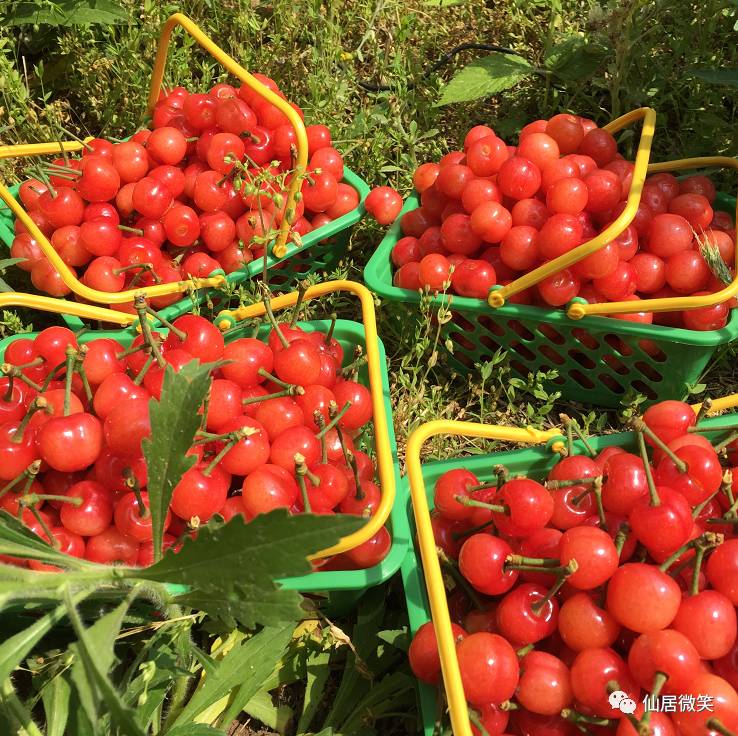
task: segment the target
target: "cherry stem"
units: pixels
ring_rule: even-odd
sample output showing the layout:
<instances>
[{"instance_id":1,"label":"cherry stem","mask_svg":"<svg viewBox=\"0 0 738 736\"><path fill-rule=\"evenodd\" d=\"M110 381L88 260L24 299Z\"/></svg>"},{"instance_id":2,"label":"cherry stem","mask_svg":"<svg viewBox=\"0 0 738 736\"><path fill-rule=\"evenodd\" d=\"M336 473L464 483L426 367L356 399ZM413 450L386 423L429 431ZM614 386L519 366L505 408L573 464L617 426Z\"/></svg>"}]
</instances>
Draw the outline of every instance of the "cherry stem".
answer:
<instances>
[{"instance_id":1,"label":"cherry stem","mask_svg":"<svg viewBox=\"0 0 738 736\"><path fill-rule=\"evenodd\" d=\"M268 287L264 284L262 284L262 299L267 317L272 327L272 329L276 331L281 344L283 348L289 347L289 343L282 332L271 308L271 296Z\"/></svg>"},{"instance_id":2,"label":"cherry stem","mask_svg":"<svg viewBox=\"0 0 738 736\"><path fill-rule=\"evenodd\" d=\"M632 424L633 428L638 432L640 432L649 438L655 446L659 448L666 455L670 458L680 473L685 473L688 469L687 464L677 456L673 450L650 429L642 419L635 419Z\"/></svg>"},{"instance_id":3,"label":"cherry stem","mask_svg":"<svg viewBox=\"0 0 738 736\"><path fill-rule=\"evenodd\" d=\"M662 572L666 572L680 557L690 550L704 547L705 550L718 546L724 542L724 535L712 532L705 532L696 538L689 541L683 545L665 560L659 567Z\"/></svg>"},{"instance_id":4,"label":"cherry stem","mask_svg":"<svg viewBox=\"0 0 738 736\"><path fill-rule=\"evenodd\" d=\"M17 444L22 442L24 434L30 420L35 413L40 410L47 411L48 407L46 400L42 396L38 396L31 402L25 414L18 427L11 437L10 441Z\"/></svg>"},{"instance_id":5,"label":"cherry stem","mask_svg":"<svg viewBox=\"0 0 738 736\"><path fill-rule=\"evenodd\" d=\"M325 419L320 411L316 409L313 414L314 421L319 430L318 437L321 444L321 464L327 464L327 442L324 434L319 433L326 425Z\"/></svg>"},{"instance_id":6,"label":"cherry stem","mask_svg":"<svg viewBox=\"0 0 738 736\"><path fill-rule=\"evenodd\" d=\"M516 650L516 655L520 658L524 657L533 650L535 645L532 643L524 646Z\"/></svg>"},{"instance_id":7,"label":"cherry stem","mask_svg":"<svg viewBox=\"0 0 738 736\"><path fill-rule=\"evenodd\" d=\"M607 521L602 499L602 476L598 476L595 480L592 488L595 498L601 528L605 531L608 531L607 526Z\"/></svg>"},{"instance_id":8,"label":"cherry stem","mask_svg":"<svg viewBox=\"0 0 738 736\"><path fill-rule=\"evenodd\" d=\"M486 609L478 595L476 590L470 585L458 568L458 563L454 560L450 559L442 548L437 547L437 554L441 564L448 572L453 579L455 584L461 588L470 600L476 609L480 611L485 611Z\"/></svg>"},{"instance_id":9,"label":"cherry stem","mask_svg":"<svg viewBox=\"0 0 738 736\"><path fill-rule=\"evenodd\" d=\"M587 478L556 480L548 480L544 483L545 487L551 490L555 490L568 487L582 485L592 485L595 481L595 477L587 477ZM573 499L573 503L578 503L581 498L585 497L589 491L587 491Z\"/></svg>"},{"instance_id":10,"label":"cherry stem","mask_svg":"<svg viewBox=\"0 0 738 736\"><path fill-rule=\"evenodd\" d=\"M654 481L648 456L644 435L640 430L635 430L639 448L640 455L643 463L650 496L650 506L657 507L661 505Z\"/></svg>"},{"instance_id":11,"label":"cherry stem","mask_svg":"<svg viewBox=\"0 0 738 736\"><path fill-rule=\"evenodd\" d=\"M568 422L564 422L565 426L566 436L566 447L568 455L571 456L574 454L573 441L573 429L570 419Z\"/></svg>"},{"instance_id":12,"label":"cherry stem","mask_svg":"<svg viewBox=\"0 0 738 736\"><path fill-rule=\"evenodd\" d=\"M506 558L505 565L511 569L516 569L520 566L528 567L532 567L541 572L549 572L541 568L555 568L560 567L560 560L553 558L537 558L524 556L515 554L511 554Z\"/></svg>"},{"instance_id":13,"label":"cherry stem","mask_svg":"<svg viewBox=\"0 0 738 736\"><path fill-rule=\"evenodd\" d=\"M339 412L336 402L331 401L329 405L329 414L331 418L330 422L324 426L316 436L319 440L321 436L325 436L331 429L335 428L351 407L351 402L348 400Z\"/></svg>"},{"instance_id":14,"label":"cherry stem","mask_svg":"<svg viewBox=\"0 0 738 736\"><path fill-rule=\"evenodd\" d=\"M50 494L23 494L19 500L19 503L29 506L44 501L53 501L65 503L69 503L75 507L79 507L83 501L82 497L74 496L71 497L62 495Z\"/></svg>"},{"instance_id":15,"label":"cherry stem","mask_svg":"<svg viewBox=\"0 0 738 736\"><path fill-rule=\"evenodd\" d=\"M144 364L133 380L133 383L140 386L144 379L146 374L154 361L154 357L151 353L148 345L149 353Z\"/></svg>"},{"instance_id":16,"label":"cherry stem","mask_svg":"<svg viewBox=\"0 0 738 736\"><path fill-rule=\"evenodd\" d=\"M352 471L356 488L355 499L360 501L364 499L366 495L362 488L359 476L358 467L354 454L344 446L342 437L339 433L339 438L341 442L345 460Z\"/></svg>"},{"instance_id":17,"label":"cherry stem","mask_svg":"<svg viewBox=\"0 0 738 736\"><path fill-rule=\"evenodd\" d=\"M585 715L571 708L564 708L560 713L561 718L567 721L575 724L580 723L607 727L612 725L614 722L608 719Z\"/></svg>"},{"instance_id":18,"label":"cherry stem","mask_svg":"<svg viewBox=\"0 0 738 736\"><path fill-rule=\"evenodd\" d=\"M250 405L273 399L304 394L304 388L297 385L293 385L288 388L281 391L259 396L249 397L241 400L243 405Z\"/></svg>"},{"instance_id":19,"label":"cherry stem","mask_svg":"<svg viewBox=\"0 0 738 736\"><path fill-rule=\"evenodd\" d=\"M359 369L368 362L368 358L366 355L362 355L362 350L361 346L357 346L355 352L358 356L348 365L340 370L340 374L343 379L354 379Z\"/></svg>"},{"instance_id":20,"label":"cherry stem","mask_svg":"<svg viewBox=\"0 0 738 736\"><path fill-rule=\"evenodd\" d=\"M47 188L52 198L52 199L56 199L57 195L56 189L53 186L48 175L46 173L40 166L34 170L37 176Z\"/></svg>"},{"instance_id":21,"label":"cherry stem","mask_svg":"<svg viewBox=\"0 0 738 736\"><path fill-rule=\"evenodd\" d=\"M707 727L715 731L723 736L736 736L736 734L723 725L723 724L719 719L712 717L706 723Z\"/></svg>"},{"instance_id":22,"label":"cherry stem","mask_svg":"<svg viewBox=\"0 0 738 736\"><path fill-rule=\"evenodd\" d=\"M699 424L705 417L709 413L712 408L713 403L711 397L706 397L703 401L697 414L695 424Z\"/></svg>"},{"instance_id":23,"label":"cherry stem","mask_svg":"<svg viewBox=\"0 0 738 736\"><path fill-rule=\"evenodd\" d=\"M455 495L454 498L460 505L486 509L495 512L503 514L509 513L507 506L503 504L492 504L475 499L462 495Z\"/></svg>"},{"instance_id":24,"label":"cherry stem","mask_svg":"<svg viewBox=\"0 0 738 736\"><path fill-rule=\"evenodd\" d=\"M23 374L21 368L4 362L0 367L0 371L9 378L17 378L30 387L39 393L43 393L44 387L36 383Z\"/></svg>"},{"instance_id":25,"label":"cherry stem","mask_svg":"<svg viewBox=\"0 0 738 736\"><path fill-rule=\"evenodd\" d=\"M485 530L494 524L493 520L491 519L477 526L470 528L466 530L452 533L452 537L455 541L466 538L472 535Z\"/></svg>"},{"instance_id":26,"label":"cherry stem","mask_svg":"<svg viewBox=\"0 0 738 736\"><path fill-rule=\"evenodd\" d=\"M0 498L1 498L22 481L26 478L26 483L24 488L21 492L25 494L30 488L41 467L41 460L36 460L29 465L25 470L0 489Z\"/></svg>"},{"instance_id":27,"label":"cherry stem","mask_svg":"<svg viewBox=\"0 0 738 736\"><path fill-rule=\"evenodd\" d=\"M68 345L65 351L66 355L66 366L64 395L63 412L63 416L65 417L69 416L71 408L70 406L71 402L72 383L74 372L74 367L76 356L76 350L70 345Z\"/></svg>"},{"instance_id":28,"label":"cherry stem","mask_svg":"<svg viewBox=\"0 0 738 736\"><path fill-rule=\"evenodd\" d=\"M622 551L630 533L630 527L626 522L621 523L615 535L614 539L614 543L619 557L622 553Z\"/></svg>"},{"instance_id":29,"label":"cherry stem","mask_svg":"<svg viewBox=\"0 0 738 736\"><path fill-rule=\"evenodd\" d=\"M125 479L125 484L134 494L138 506L140 518L145 518L149 516L150 512L144 502L141 492L140 485L131 468L127 467L123 469L123 475Z\"/></svg>"},{"instance_id":30,"label":"cherry stem","mask_svg":"<svg viewBox=\"0 0 738 736\"><path fill-rule=\"evenodd\" d=\"M160 368L164 368L166 363L153 336L150 324L147 317L147 305L144 296L140 294L135 297L134 306L138 316L144 341L151 349L152 353Z\"/></svg>"},{"instance_id":31,"label":"cherry stem","mask_svg":"<svg viewBox=\"0 0 738 736\"><path fill-rule=\"evenodd\" d=\"M710 433L723 432L730 429L735 429L738 427L735 423L727 426L713 427L705 427L694 425L688 427L686 431L689 433L697 433L695 434Z\"/></svg>"},{"instance_id":32,"label":"cherry stem","mask_svg":"<svg viewBox=\"0 0 738 736\"><path fill-rule=\"evenodd\" d=\"M149 349L148 345L144 343L138 345L130 347L116 354L116 359L121 360L129 356L137 353L143 350Z\"/></svg>"},{"instance_id":33,"label":"cherry stem","mask_svg":"<svg viewBox=\"0 0 738 736\"><path fill-rule=\"evenodd\" d=\"M489 489L492 488L497 488L497 480L493 481L487 482L471 486L467 486L466 490L471 493Z\"/></svg>"},{"instance_id":34,"label":"cherry stem","mask_svg":"<svg viewBox=\"0 0 738 736\"><path fill-rule=\"evenodd\" d=\"M589 442L587 437L579 426L578 422L565 414L560 414L560 418L567 428L567 444L569 440L569 430L571 429L582 443L590 457L595 457L597 453L596 452Z\"/></svg>"},{"instance_id":35,"label":"cherry stem","mask_svg":"<svg viewBox=\"0 0 738 736\"><path fill-rule=\"evenodd\" d=\"M723 450L737 439L738 439L738 430L733 430L726 438L719 443L714 446L715 452L719 454Z\"/></svg>"},{"instance_id":36,"label":"cherry stem","mask_svg":"<svg viewBox=\"0 0 738 736\"><path fill-rule=\"evenodd\" d=\"M478 731L480 736L489 736L489 733L484 726L479 715L474 709L468 708L468 717L470 722Z\"/></svg>"},{"instance_id":37,"label":"cherry stem","mask_svg":"<svg viewBox=\"0 0 738 736\"><path fill-rule=\"evenodd\" d=\"M60 545L59 541L54 536L37 508L34 504L30 504L24 508L29 509L43 531L47 536L47 540L50 546L55 549L59 549ZM23 507L25 506L19 506L19 512Z\"/></svg>"},{"instance_id":38,"label":"cherry stem","mask_svg":"<svg viewBox=\"0 0 738 736\"><path fill-rule=\"evenodd\" d=\"M74 133L66 129L62 126L58 125L59 129L64 133L82 145L86 150L90 151L94 151L94 148Z\"/></svg>"},{"instance_id":39,"label":"cherry stem","mask_svg":"<svg viewBox=\"0 0 738 736\"><path fill-rule=\"evenodd\" d=\"M296 302L293 308L291 318L289 323L289 327L293 328L297 322L302 305L304 300L305 294L310 285L307 281L301 280L298 284L298 290Z\"/></svg>"},{"instance_id":40,"label":"cherry stem","mask_svg":"<svg viewBox=\"0 0 738 736\"><path fill-rule=\"evenodd\" d=\"M122 266L113 270L113 273L116 275L132 271L147 272L153 272L153 263L143 262L145 263L140 263L130 264L126 266Z\"/></svg>"},{"instance_id":41,"label":"cherry stem","mask_svg":"<svg viewBox=\"0 0 738 736\"><path fill-rule=\"evenodd\" d=\"M578 570L578 564L575 559L571 559L567 564L561 568L557 575L556 581L543 598L531 605L531 610L537 617L549 601L553 599L569 577Z\"/></svg>"},{"instance_id":42,"label":"cherry stem","mask_svg":"<svg viewBox=\"0 0 738 736\"><path fill-rule=\"evenodd\" d=\"M302 498L304 510L307 513L312 513L312 511L306 485L305 478L308 472L307 466L305 462L305 457L299 453L294 454L295 470Z\"/></svg>"},{"instance_id":43,"label":"cherry stem","mask_svg":"<svg viewBox=\"0 0 738 736\"><path fill-rule=\"evenodd\" d=\"M170 332L174 334L180 341L185 341L187 337L186 333L173 325L171 322L158 312L147 305L146 308L146 313L152 316L164 326L168 328Z\"/></svg>"},{"instance_id":44,"label":"cherry stem","mask_svg":"<svg viewBox=\"0 0 738 736\"><path fill-rule=\"evenodd\" d=\"M203 476L208 477L223 458L234 446L238 440L234 439L230 439L216 455L202 473Z\"/></svg>"},{"instance_id":45,"label":"cherry stem","mask_svg":"<svg viewBox=\"0 0 738 736\"><path fill-rule=\"evenodd\" d=\"M14 389L14 382L15 378L11 371L11 373L7 375L8 381L8 386L6 392L3 397L3 402L8 403L12 400Z\"/></svg>"},{"instance_id":46,"label":"cherry stem","mask_svg":"<svg viewBox=\"0 0 738 736\"><path fill-rule=\"evenodd\" d=\"M73 167L59 164L50 163L46 165L45 170L53 176L58 176L65 178L65 173L68 177L72 177L76 178L80 176L82 172L78 169Z\"/></svg>"},{"instance_id":47,"label":"cherry stem","mask_svg":"<svg viewBox=\"0 0 738 736\"><path fill-rule=\"evenodd\" d=\"M275 384L281 386L285 389L290 389L297 384L291 384L283 381L267 371L263 368L258 368L257 374L265 378Z\"/></svg>"},{"instance_id":48,"label":"cherry stem","mask_svg":"<svg viewBox=\"0 0 738 736\"><path fill-rule=\"evenodd\" d=\"M84 366L84 361L88 351L88 347L85 345L81 345L75 356L74 368L73 370L79 374L81 379L87 400L89 404L89 411L94 413L93 404L93 395Z\"/></svg>"},{"instance_id":49,"label":"cherry stem","mask_svg":"<svg viewBox=\"0 0 738 736\"><path fill-rule=\"evenodd\" d=\"M330 344L333 337L337 319L337 315L334 311L329 317L331 321L330 325L325 335L324 342L327 346Z\"/></svg>"},{"instance_id":50,"label":"cherry stem","mask_svg":"<svg viewBox=\"0 0 738 736\"><path fill-rule=\"evenodd\" d=\"M143 229L126 226L127 225L118 224L118 229L125 232L133 233L141 237L144 237L145 233Z\"/></svg>"}]
</instances>

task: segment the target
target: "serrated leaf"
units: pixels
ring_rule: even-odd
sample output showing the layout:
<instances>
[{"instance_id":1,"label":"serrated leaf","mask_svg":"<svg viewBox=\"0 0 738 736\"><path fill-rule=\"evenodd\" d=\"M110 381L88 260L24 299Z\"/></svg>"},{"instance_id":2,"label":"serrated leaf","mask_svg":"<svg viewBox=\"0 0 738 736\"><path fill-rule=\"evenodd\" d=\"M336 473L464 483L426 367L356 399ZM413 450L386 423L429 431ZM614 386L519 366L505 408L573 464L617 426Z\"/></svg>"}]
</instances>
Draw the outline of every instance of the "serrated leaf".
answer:
<instances>
[{"instance_id":1,"label":"serrated leaf","mask_svg":"<svg viewBox=\"0 0 738 736\"><path fill-rule=\"evenodd\" d=\"M129 20L128 16L122 8L109 0L57 0L57 2L45 4L34 2L28 2L18 3L4 20L5 24L9 26L30 25L49 25L55 27L63 27L100 24L109 25L124 23Z\"/></svg>"},{"instance_id":2,"label":"serrated leaf","mask_svg":"<svg viewBox=\"0 0 738 736\"><path fill-rule=\"evenodd\" d=\"M44 709L46 725L46 736L64 736L69 714L69 705L71 690L69 683L63 674L58 674L45 684L41 692L41 697Z\"/></svg>"},{"instance_id":3,"label":"serrated leaf","mask_svg":"<svg viewBox=\"0 0 738 736\"><path fill-rule=\"evenodd\" d=\"M168 550L161 561L136 573L138 578L192 586L193 593L182 596L177 601L207 611L226 609L248 629L260 624L273 624L293 620L299 616L301 598L297 592L277 588L275 580L307 573L312 569L306 557L355 531L365 523L361 518L343 515L323 516L304 514L291 516L282 508L260 515L247 524L239 515L226 524L218 526L208 524L200 529L196 539L185 538L183 545L177 553Z\"/></svg>"},{"instance_id":4,"label":"serrated leaf","mask_svg":"<svg viewBox=\"0 0 738 736\"><path fill-rule=\"evenodd\" d=\"M720 85L738 88L738 68L724 68L720 69L697 69L691 71L691 75L711 84Z\"/></svg>"},{"instance_id":5,"label":"serrated leaf","mask_svg":"<svg viewBox=\"0 0 738 736\"><path fill-rule=\"evenodd\" d=\"M271 673L291 640L294 622L280 628L268 627L230 651L219 663L214 673L208 675L174 722L174 726L190 722L201 712L237 687L239 696L244 706L258 691L263 682Z\"/></svg>"},{"instance_id":6,"label":"serrated leaf","mask_svg":"<svg viewBox=\"0 0 738 736\"><path fill-rule=\"evenodd\" d=\"M159 559L162 546L164 523L174 489L184 473L196 463L195 457L186 454L191 447L201 420L198 411L204 400L209 386L211 365L202 365L193 360L176 373L171 365L166 366L160 400L151 399L149 406L151 436L142 442L143 452L147 462L148 476L147 488L151 513L155 559Z\"/></svg>"},{"instance_id":7,"label":"serrated leaf","mask_svg":"<svg viewBox=\"0 0 738 736\"><path fill-rule=\"evenodd\" d=\"M436 106L442 106L455 103L470 101L496 94L512 87L523 79L535 73L534 69L526 60L518 56L495 53L488 56L475 60L459 71L449 83L442 89L440 99Z\"/></svg>"},{"instance_id":8,"label":"serrated leaf","mask_svg":"<svg viewBox=\"0 0 738 736\"><path fill-rule=\"evenodd\" d=\"M69 617L78 639L76 645L90 683L99 693L113 722L127 736L145 736L144 732L135 720L134 711L126 706L118 692L99 663L98 654L95 648L95 643L99 644L99 633L90 638L89 631L83 625L71 596L68 587L65 591L65 600ZM112 648L113 641L108 645Z\"/></svg>"},{"instance_id":9,"label":"serrated leaf","mask_svg":"<svg viewBox=\"0 0 738 736\"><path fill-rule=\"evenodd\" d=\"M592 75L602 66L609 52L608 47L602 44L590 41L582 36L572 35L554 46L549 52L544 62L546 67L559 78L565 81L576 81L584 79Z\"/></svg>"}]
</instances>

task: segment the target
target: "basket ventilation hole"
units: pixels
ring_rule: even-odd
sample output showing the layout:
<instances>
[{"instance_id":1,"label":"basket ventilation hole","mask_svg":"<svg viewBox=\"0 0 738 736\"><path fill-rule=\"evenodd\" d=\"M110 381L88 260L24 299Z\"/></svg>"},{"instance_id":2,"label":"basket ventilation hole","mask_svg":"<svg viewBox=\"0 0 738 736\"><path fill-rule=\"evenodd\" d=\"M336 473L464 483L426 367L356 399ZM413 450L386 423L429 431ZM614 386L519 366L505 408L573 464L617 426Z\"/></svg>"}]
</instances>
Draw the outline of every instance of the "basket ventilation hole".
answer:
<instances>
[{"instance_id":1,"label":"basket ventilation hole","mask_svg":"<svg viewBox=\"0 0 738 736\"><path fill-rule=\"evenodd\" d=\"M561 365L565 362L564 358L549 345L541 345L538 349L541 354L556 365Z\"/></svg>"},{"instance_id":2,"label":"basket ventilation hole","mask_svg":"<svg viewBox=\"0 0 738 736\"><path fill-rule=\"evenodd\" d=\"M652 341L648 340L642 340L638 342L638 347L652 359L658 362L665 362L667 358L666 354Z\"/></svg>"},{"instance_id":3,"label":"basket ventilation hole","mask_svg":"<svg viewBox=\"0 0 738 736\"><path fill-rule=\"evenodd\" d=\"M602 373L598 374L598 378L604 386L614 393L623 394L625 390L616 379L612 376L607 374Z\"/></svg>"},{"instance_id":4,"label":"basket ventilation hole","mask_svg":"<svg viewBox=\"0 0 738 736\"><path fill-rule=\"evenodd\" d=\"M487 336L481 336L478 341L490 351L495 352L501 349L500 343Z\"/></svg>"},{"instance_id":5,"label":"basket ventilation hole","mask_svg":"<svg viewBox=\"0 0 738 736\"><path fill-rule=\"evenodd\" d=\"M603 355L603 360L608 366L621 375L627 375L628 369L622 362L612 355Z\"/></svg>"},{"instance_id":6,"label":"basket ventilation hole","mask_svg":"<svg viewBox=\"0 0 738 736\"><path fill-rule=\"evenodd\" d=\"M533 361L536 357L532 350L531 350L522 344L518 342L513 342L509 347L522 357L529 361Z\"/></svg>"},{"instance_id":7,"label":"basket ventilation hole","mask_svg":"<svg viewBox=\"0 0 738 736\"><path fill-rule=\"evenodd\" d=\"M565 343L565 339L563 335L549 325L543 323L538 325L537 330L542 335L552 342L561 345Z\"/></svg>"},{"instance_id":8,"label":"basket ventilation hole","mask_svg":"<svg viewBox=\"0 0 738 736\"><path fill-rule=\"evenodd\" d=\"M626 347L620 337L614 334L608 334L604 336L604 341L612 348L616 351L621 354L628 354L623 352Z\"/></svg>"},{"instance_id":9,"label":"basket ventilation hole","mask_svg":"<svg viewBox=\"0 0 738 736\"><path fill-rule=\"evenodd\" d=\"M452 314L452 322L460 327L464 330L468 332L474 330L474 325L461 314L462 313L454 312Z\"/></svg>"},{"instance_id":10,"label":"basket ventilation hole","mask_svg":"<svg viewBox=\"0 0 738 736\"><path fill-rule=\"evenodd\" d=\"M460 333L458 332L454 332L449 335L451 340L455 343L457 343L467 350L472 351L475 349L474 343Z\"/></svg>"},{"instance_id":11,"label":"basket ventilation hole","mask_svg":"<svg viewBox=\"0 0 738 736\"><path fill-rule=\"evenodd\" d=\"M643 381L639 380L632 381L633 388L640 393L646 396L650 400L655 400L657 396L656 392L647 384Z\"/></svg>"},{"instance_id":12,"label":"basket ventilation hole","mask_svg":"<svg viewBox=\"0 0 738 736\"><path fill-rule=\"evenodd\" d=\"M509 364L511 368L521 376L527 378L530 371L524 364L517 360L511 360Z\"/></svg>"},{"instance_id":13,"label":"basket ventilation hole","mask_svg":"<svg viewBox=\"0 0 738 736\"><path fill-rule=\"evenodd\" d=\"M582 352L578 350L569 350L568 352L569 356L579 363L579 364L588 369L594 368L596 364L589 356Z\"/></svg>"},{"instance_id":14,"label":"basket ventilation hole","mask_svg":"<svg viewBox=\"0 0 738 736\"><path fill-rule=\"evenodd\" d=\"M465 353L461 351L456 351L454 354L454 358L459 362L471 370L474 366L474 362L472 358Z\"/></svg>"},{"instance_id":15,"label":"basket ventilation hole","mask_svg":"<svg viewBox=\"0 0 738 736\"><path fill-rule=\"evenodd\" d=\"M660 382L663 378L661 374L655 369L653 367L642 361L637 361L634 366L648 379L653 382Z\"/></svg>"},{"instance_id":16,"label":"basket ventilation hole","mask_svg":"<svg viewBox=\"0 0 738 736\"><path fill-rule=\"evenodd\" d=\"M478 319L478 323L485 329L491 333L497 336L503 336L505 333L505 329L491 318L486 316L480 316Z\"/></svg>"},{"instance_id":17,"label":"basket ventilation hole","mask_svg":"<svg viewBox=\"0 0 738 736\"><path fill-rule=\"evenodd\" d=\"M593 350L599 348L599 342L588 332L582 328L575 328L572 332L572 334L585 348Z\"/></svg>"},{"instance_id":18,"label":"basket ventilation hole","mask_svg":"<svg viewBox=\"0 0 738 736\"><path fill-rule=\"evenodd\" d=\"M593 389L595 385L593 381L587 376L583 373L577 369L573 369L569 371L569 376L581 386L587 389Z\"/></svg>"},{"instance_id":19,"label":"basket ventilation hole","mask_svg":"<svg viewBox=\"0 0 738 736\"><path fill-rule=\"evenodd\" d=\"M525 340L530 341L536 339L532 332L519 321L517 320L508 320L508 327L520 337Z\"/></svg>"}]
</instances>

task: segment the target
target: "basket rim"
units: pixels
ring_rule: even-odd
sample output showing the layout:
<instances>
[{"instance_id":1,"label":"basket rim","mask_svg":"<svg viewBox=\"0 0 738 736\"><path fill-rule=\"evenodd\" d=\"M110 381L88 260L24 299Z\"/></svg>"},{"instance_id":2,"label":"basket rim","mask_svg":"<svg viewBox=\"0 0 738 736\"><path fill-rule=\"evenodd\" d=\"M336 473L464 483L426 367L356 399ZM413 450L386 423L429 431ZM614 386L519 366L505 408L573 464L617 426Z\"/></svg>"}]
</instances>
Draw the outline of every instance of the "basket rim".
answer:
<instances>
[{"instance_id":1,"label":"basket rim","mask_svg":"<svg viewBox=\"0 0 738 736\"><path fill-rule=\"evenodd\" d=\"M599 316L586 316L579 320L570 319L564 310L508 303L496 309L489 307L485 300L446 294L427 297L418 292L398 287L386 279L386 267L390 260L391 250L402 236L400 221L403 214L417 208L420 202L418 192L413 190L394 223L379 244L367 263L363 273L365 282L371 290L390 301L402 303L417 304L427 299L433 307L449 307L457 311L484 315L493 318L495 314L502 318L536 321L547 324L565 326L570 328L591 326L594 332L613 332L644 339L661 340L684 345L708 347L724 344L738 338L738 309L731 309L731 316L726 326L718 330L698 331L652 324L645 324ZM731 195L720 194L726 199Z\"/></svg>"}]
</instances>

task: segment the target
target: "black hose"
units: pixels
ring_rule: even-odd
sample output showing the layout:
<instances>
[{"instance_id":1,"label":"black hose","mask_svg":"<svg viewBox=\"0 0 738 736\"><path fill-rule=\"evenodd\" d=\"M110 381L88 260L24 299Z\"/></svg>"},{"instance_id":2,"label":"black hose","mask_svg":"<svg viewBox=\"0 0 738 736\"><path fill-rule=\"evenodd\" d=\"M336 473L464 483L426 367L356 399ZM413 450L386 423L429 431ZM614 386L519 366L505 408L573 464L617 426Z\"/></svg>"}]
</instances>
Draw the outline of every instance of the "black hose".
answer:
<instances>
[{"instance_id":1,"label":"black hose","mask_svg":"<svg viewBox=\"0 0 738 736\"><path fill-rule=\"evenodd\" d=\"M425 79L449 62L460 52L468 50L477 50L495 52L506 54L517 54L514 50L494 44L478 43L464 43L454 47L438 60L428 69L423 73L422 78ZM381 85L370 82L359 80L358 85L365 90L369 92L377 92L390 91L394 88L390 85ZM413 89L417 86L415 82L410 82L407 86L408 91Z\"/></svg>"}]
</instances>

